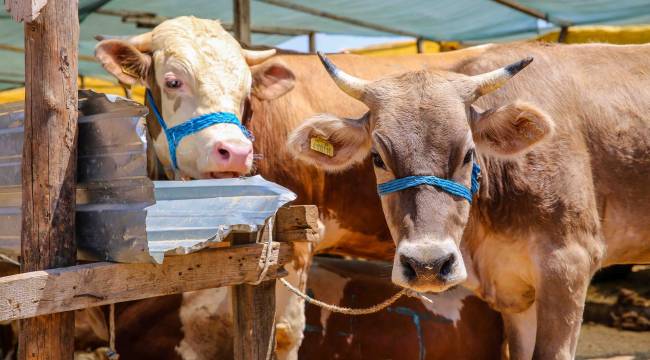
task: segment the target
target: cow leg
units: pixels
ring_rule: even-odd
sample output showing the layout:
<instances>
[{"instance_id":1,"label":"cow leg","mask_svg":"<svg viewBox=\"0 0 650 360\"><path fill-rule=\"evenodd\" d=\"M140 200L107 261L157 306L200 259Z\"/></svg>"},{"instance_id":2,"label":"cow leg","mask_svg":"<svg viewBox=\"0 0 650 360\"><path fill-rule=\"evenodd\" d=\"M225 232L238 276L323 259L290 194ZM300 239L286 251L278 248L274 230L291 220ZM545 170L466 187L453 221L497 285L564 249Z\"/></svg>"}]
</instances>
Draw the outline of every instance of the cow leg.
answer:
<instances>
[{"instance_id":1,"label":"cow leg","mask_svg":"<svg viewBox=\"0 0 650 360\"><path fill-rule=\"evenodd\" d=\"M566 242L563 247L543 253L538 258L539 273L536 302L538 323L536 344L534 355L534 359L574 359L582 318L587 289L591 276L600 260L599 256L593 257L580 243L590 243L574 241ZM594 238L588 241L594 240L591 244L597 244Z\"/></svg>"},{"instance_id":2,"label":"cow leg","mask_svg":"<svg viewBox=\"0 0 650 360\"><path fill-rule=\"evenodd\" d=\"M292 293L279 282L276 284L276 356L278 360L294 360L298 359L298 352L304 336L303 333L306 322L305 313L305 303L303 299ZM286 268L289 274L285 279L302 291L306 291L308 274L312 259L312 245L305 242L296 242L294 245L294 258L291 263L287 264Z\"/></svg>"},{"instance_id":3,"label":"cow leg","mask_svg":"<svg viewBox=\"0 0 650 360\"><path fill-rule=\"evenodd\" d=\"M527 309L519 313L502 313L508 351L510 360L528 360L532 359L536 341L537 323L537 312L536 305L534 304Z\"/></svg>"},{"instance_id":4,"label":"cow leg","mask_svg":"<svg viewBox=\"0 0 650 360\"><path fill-rule=\"evenodd\" d=\"M180 310L180 319L182 326L182 339L176 349L177 354L184 360L233 359L233 341L232 320L230 296L231 288L222 287L183 293L183 298Z\"/></svg>"}]
</instances>

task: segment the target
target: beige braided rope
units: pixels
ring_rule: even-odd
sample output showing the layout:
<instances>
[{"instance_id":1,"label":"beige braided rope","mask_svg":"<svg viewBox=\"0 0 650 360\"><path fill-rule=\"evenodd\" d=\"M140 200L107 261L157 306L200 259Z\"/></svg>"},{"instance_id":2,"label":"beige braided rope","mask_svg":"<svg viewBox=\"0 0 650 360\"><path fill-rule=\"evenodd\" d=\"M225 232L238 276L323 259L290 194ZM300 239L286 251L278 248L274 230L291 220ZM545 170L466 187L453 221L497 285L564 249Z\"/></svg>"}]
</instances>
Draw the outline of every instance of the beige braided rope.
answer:
<instances>
[{"instance_id":1,"label":"beige braided rope","mask_svg":"<svg viewBox=\"0 0 650 360\"><path fill-rule=\"evenodd\" d=\"M374 313L382 310L391 305L404 295L409 295L409 289L403 289L384 301L376 305L365 308L350 308L329 304L313 298L307 295L296 288L286 280L283 278L278 279L293 293L311 304L315 305L333 312L351 315L365 315Z\"/></svg>"},{"instance_id":2,"label":"beige braided rope","mask_svg":"<svg viewBox=\"0 0 650 360\"><path fill-rule=\"evenodd\" d=\"M119 355L116 350L115 343L116 333L115 335L116 330L115 325L115 304L111 303L109 306L109 349L106 355L109 360L119 360Z\"/></svg>"}]
</instances>

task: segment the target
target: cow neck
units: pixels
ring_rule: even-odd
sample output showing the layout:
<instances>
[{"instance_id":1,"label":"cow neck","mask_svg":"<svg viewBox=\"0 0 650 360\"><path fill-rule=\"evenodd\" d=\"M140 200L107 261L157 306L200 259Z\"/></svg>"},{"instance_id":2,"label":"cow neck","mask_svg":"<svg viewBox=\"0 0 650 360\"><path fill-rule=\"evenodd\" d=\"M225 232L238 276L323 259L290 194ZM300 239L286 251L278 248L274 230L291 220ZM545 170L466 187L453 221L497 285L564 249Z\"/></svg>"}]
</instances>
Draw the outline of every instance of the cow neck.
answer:
<instances>
[{"instance_id":1,"label":"cow neck","mask_svg":"<svg viewBox=\"0 0 650 360\"><path fill-rule=\"evenodd\" d=\"M251 105L250 94L245 100L244 104L244 108L242 114L242 124L246 127L250 129L250 123L252 119L253 114L253 110Z\"/></svg>"},{"instance_id":2,"label":"cow neck","mask_svg":"<svg viewBox=\"0 0 650 360\"><path fill-rule=\"evenodd\" d=\"M538 213L535 204L522 188L527 176L519 166L517 162L497 158L487 155L483 156L479 154L477 160L481 165L480 191L476 194L475 201L471 208L468 222L465 228L463 241L468 248L474 248L479 245L476 243L485 237L485 231L490 232L494 229L502 229L499 231L518 231L522 229L532 229L539 222L530 220L537 217L541 219L549 214Z\"/></svg>"}]
</instances>

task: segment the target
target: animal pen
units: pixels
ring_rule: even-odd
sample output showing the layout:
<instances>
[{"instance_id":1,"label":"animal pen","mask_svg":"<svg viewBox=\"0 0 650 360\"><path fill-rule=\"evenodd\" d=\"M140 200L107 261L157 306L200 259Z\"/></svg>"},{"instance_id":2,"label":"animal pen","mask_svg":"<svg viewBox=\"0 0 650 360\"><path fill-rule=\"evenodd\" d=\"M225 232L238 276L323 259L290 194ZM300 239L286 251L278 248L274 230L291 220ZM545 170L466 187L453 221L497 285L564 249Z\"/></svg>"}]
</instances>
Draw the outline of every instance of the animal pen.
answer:
<instances>
[{"instance_id":1,"label":"animal pen","mask_svg":"<svg viewBox=\"0 0 650 360\"><path fill-rule=\"evenodd\" d=\"M232 228L217 245L202 251L181 255L166 256L162 264L95 262L76 265L77 247L75 240L87 219L75 213L75 205L95 201L108 193L124 191L108 181L95 188L84 183L77 187L78 165L77 139L84 144L84 136L93 136L78 125L77 106L89 101L90 95L77 96L77 69L79 25L76 1L28 1L8 0L7 4L13 17L24 22L26 53L26 94L23 129L22 168L18 162L16 173L22 175L20 182L1 191L2 206L12 205L22 212L0 214L4 221L20 234L20 274L0 278L0 321L20 320L19 359L72 359L74 350L74 310L126 301L210 288L233 286L234 353L236 359L267 359L274 344L275 279L286 274L282 266L291 259L293 241L313 241L317 236L317 211L315 206L294 206L281 208L273 218L274 227ZM19 121L6 126L5 134L16 137ZM138 187L145 192L152 192L151 187ZM117 231L108 221L106 229ZM100 211L97 218L106 220Z\"/></svg>"}]
</instances>

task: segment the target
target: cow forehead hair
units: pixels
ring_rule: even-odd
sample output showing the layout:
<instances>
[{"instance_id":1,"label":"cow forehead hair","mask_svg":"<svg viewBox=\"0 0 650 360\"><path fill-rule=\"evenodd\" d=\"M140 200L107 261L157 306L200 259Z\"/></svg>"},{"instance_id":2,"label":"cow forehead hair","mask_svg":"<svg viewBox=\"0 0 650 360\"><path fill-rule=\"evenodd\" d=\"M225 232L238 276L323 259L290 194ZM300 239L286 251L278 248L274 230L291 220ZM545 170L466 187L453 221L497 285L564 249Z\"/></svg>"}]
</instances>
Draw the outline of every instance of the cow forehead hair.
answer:
<instances>
[{"instance_id":1,"label":"cow forehead hair","mask_svg":"<svg viewBox=\"0 0 650 360\"><path fill-rule=\"evenodd\" d=\"M463 74L448 71L423 69L423 70L409 72L375 81L370 85L367 97L368 102L371 109L395 115L411 114L415 116L423 111L443 115L446 111L457 110L459 105L464 104L464 99L474 88L470 77ZM404 116L393 116L398 119Z\"/></svg>"},{"instance_id":2,"label":"cow forehead hair","mask_svg":"<svg viewBox=\"0 0 650 360\"><path fill-rule=\"evenodd\" d=\"M221 58L227 57L242 63L244 62L239 43L227 32L224 30L219 21L215 20L199 19L194 17L187 16L165 21L153 30L153 49L157 51L162 51L166 57L170 57L185 58L189 60L200 58L204 56L217 56Z\"/></svg>"},{"instance_id":3,"label":"cow forehead hair","mask_svg":"<svg viewBox=\"0 0 650 360\"><path fill-rule=\"evenodd\" d=\"M153 30L154 48L156 44L156 40L161 40L169 38L181 38L185 39L208 38L217 38L237 44L236 40L223 28L218 20L201 19L189 16L180 17L164 21Z\"/></svg>"}]
</instances>

